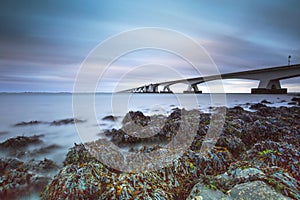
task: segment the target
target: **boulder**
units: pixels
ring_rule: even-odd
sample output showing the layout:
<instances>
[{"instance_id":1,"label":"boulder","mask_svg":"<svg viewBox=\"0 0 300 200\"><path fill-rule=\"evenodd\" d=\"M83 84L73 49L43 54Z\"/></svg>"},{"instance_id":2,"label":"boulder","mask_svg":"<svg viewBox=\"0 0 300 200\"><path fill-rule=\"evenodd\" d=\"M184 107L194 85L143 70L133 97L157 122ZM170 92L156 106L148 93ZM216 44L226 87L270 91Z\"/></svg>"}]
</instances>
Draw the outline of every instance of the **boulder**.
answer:
<instances>
[{"instance_id":1,"label":"boulder","mask_svg":"<svg viewBox=\"0 0 300 200\"><path fill-rule=\"evenodd\" d=\"M208 186L201 183L197 183L193 188L188 197L187 200L219 200L226 199L227 197L224 193L219 190L218 190L212 186Z\"/></svg>"},{"instance_id":2,"label":"boulder","mask_svg":"<svg viewBox=\"0 0 300 200\"><path fill-rule=\"evenodd\" d=\"M269 200L273 199L280 200L288 200L291 198L284 196L276 191L276 190L269 186L265 183L261 181L252 181L254 182L249 182L240 184L235 186L229 192L229 199L236 200L241 200L239 199L248 200L258 199L263 200Z\"/></svg>"}]
</instances>

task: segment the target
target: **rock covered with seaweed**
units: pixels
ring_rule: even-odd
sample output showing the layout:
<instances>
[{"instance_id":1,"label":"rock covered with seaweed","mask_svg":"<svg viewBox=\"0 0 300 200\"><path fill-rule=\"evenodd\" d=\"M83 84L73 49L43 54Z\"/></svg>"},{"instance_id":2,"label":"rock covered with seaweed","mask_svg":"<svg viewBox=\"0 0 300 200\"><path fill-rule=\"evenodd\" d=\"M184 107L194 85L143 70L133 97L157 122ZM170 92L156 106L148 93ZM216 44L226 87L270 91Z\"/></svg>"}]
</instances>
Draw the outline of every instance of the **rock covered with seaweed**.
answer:
<instances>
[{"instance_id":1,"label":"rock covered with seaweed","mask_svg":"<svg viewBox=\"0 0 300 200\"><path fill-rule=\"evenodd\" d=\"M33 160L35 159L28 160L28 155L34 156L44 154L45 152L57 147L56 145L51 145L34 149L30 148L36 145L43 145L43 141L41 139L42 135L34 135L32 136L20 136L13 138L8 139L0 144L1 153L6 156L4 158L0 158L0 197L7 199L13 199L18 198L21 196L25 196L40 192L48 183L52 178L52 174L56 173L59 167L55 162L46 158L42 160Z\"/></svg>"},{"instance_id":2,"label":"rock covered with seaweed","mask_svg":"<svg viewBox=\"0 0 300 200\"><path fill-rule=\"evenodd\" d=\"M256 112L249 112L240 107L226 109L227 114L223 130L214 147L203 154L201 147L209 128L210 114L196 112L195 117L199 117L199 124L197 132L191 146L179 157L173 160L172 164L165 166L158 170L135 173L124 173L103 164L93 157L86 149L84 145L75 145L68 153L63 167L41 194L42 199L62 198L77 199L83 198L88 199L177 199L193 198L204 199L209 193L225 199L254 198L256 197L249 195L249 191L257 191L259 198L287 198L300 199L299 163L300 121L300 107L268 107L264 105L257 105L252 107ZM175 136L181 119L180 109L176 109L172 114L168 116L159 133L146 140L127 135L123 130L106 131L106 135L111 136L111 141L120 147L135 144L142 144L144 147L133 146L130 151L152 152L160 148L164 148L164 144ZM135 123L145 127L152 123L151 119L139 112L131 112L129 117L133 118L132 122L124 119L124 124ZM162 144L153 144L153 141L163 141Z\"/></svg>"},{"instance_id":3,"label":"rock covered with seaweed","mask_svg":"<svg viewBox=\"0 0 300 200\"><path fill-rule=\"evenodd\" d=\"M50 177L51 172L55 173L59 167L53 161L46 159L39 161L32 160L28 162L24 162L20 160L12 158L0 158L0 197L7 199L13 199L21 197L19 196L24 196L41 191L51 180L51 175Z\"/></svg>"}]
</instances>

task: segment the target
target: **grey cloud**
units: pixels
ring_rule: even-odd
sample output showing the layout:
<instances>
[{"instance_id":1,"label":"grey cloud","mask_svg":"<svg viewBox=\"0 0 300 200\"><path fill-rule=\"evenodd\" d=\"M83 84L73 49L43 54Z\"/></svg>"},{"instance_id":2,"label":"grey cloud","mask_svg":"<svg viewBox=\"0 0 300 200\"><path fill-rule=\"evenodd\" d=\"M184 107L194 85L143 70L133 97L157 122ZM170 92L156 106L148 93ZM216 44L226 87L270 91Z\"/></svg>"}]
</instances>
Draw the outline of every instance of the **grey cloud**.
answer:
<instances>
[{"instance_id":1,"label":"grey cloud","mask_svg":"<svg viewBox=\"0 0 300 200\"><path fill-rule=\"evenodd\" d=\"M244 70L272 66L278 66L287 64L287 57L291 52L285 49L275 49L271 46L266 46L237 37L232 36L220 35L213 40L203 44L219 67L221 72L227 72ZM300 62L300 58L299 60L296 56L294 62Z\"/></svg>"}]
</instances>

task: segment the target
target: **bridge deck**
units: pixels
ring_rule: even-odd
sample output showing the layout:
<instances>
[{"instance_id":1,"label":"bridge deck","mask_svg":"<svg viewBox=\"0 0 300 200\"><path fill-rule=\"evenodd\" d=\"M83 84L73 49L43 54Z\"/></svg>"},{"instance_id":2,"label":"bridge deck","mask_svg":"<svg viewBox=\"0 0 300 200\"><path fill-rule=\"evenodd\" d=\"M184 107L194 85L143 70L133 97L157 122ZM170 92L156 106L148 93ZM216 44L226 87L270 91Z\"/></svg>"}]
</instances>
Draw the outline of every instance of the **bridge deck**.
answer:
<instances>
[{"instance_id":1,"label":"bridge deck","mask_svg":"<svg viewBox=\"0 0 300 200\"><path fill-rule=\"evenodd\" d=\"M163 86L167 87L174 84L181 83L185 83L187 84L194 85L205 82L215 80L227 79L236 78L247 79L258 80L262 83L260 83L260 88L266 88L270 81L276 80L277 81L284 79L300 76L300 64L294 64L296 65L282 66L274 67L259 69L228 73L218 75L214 75L201 77L197 77L177 80L168 81L150 84L152 88L153 87ZM120 91L121 92L132 92L142 88L149 87L150 85L145 85L147 86L143 86L126 90ZM280 88L280 83L279 86Z\"/></svg>"}]
</instances>

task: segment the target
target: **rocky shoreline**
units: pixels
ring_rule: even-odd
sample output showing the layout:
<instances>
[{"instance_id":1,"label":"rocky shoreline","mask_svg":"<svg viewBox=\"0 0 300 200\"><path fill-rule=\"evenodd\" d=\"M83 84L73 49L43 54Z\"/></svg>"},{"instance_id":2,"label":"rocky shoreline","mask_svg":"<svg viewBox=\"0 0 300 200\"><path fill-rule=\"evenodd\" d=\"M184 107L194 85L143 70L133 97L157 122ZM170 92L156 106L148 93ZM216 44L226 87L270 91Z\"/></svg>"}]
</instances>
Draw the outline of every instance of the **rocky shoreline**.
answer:
<instances>
[{"instance_id":1,"label":"rocky shoreline","mask_svg":"<svg viewBox=\"0 0 300 200\"><path fill-rule=\"evenodd\" d=\"M141 112L130 112L123 118L123 128L118 130L109 130L104 133L116 147L130 147L128 152L141 152L150 155L154 152L164 148L175 136L182 122L182 113L188 113L191 118L197 118L198 128L195 136L189 148L169 165L158 170L135 173L125 173L110 167L99 161L92 156L87 149L95 148L103 143L103 139L89 144L77 144L69 150L62 167L58 167L54 162L49 160L30 162L22 162L17 159L1 158L0 163L0 196L10 198L16 198L16 194L21 195L35 191L41 191L40 198L47 199L168 199L300 199L300 106L274 108L266 101L250 106L255 112L246 111L242 107L226 108L226 117L224 126L215 146L204 154L200 151L210 125L211 115L197 111L188 111L176 108L169 116L146 116ZM23 136L8 140L0 144L0 148L14 155L21 155L22 149L15 149L14 144L22 144L17 147L38 143L41 136L25 137ZM145 127L155 125L152 129L151 136L142 138L134 135L129 135L126 131L137 125ZM47 175L50 171L57 173L53 179ZM293 100L299 104L298 98Z\"/></svg>"}]
</instances>

